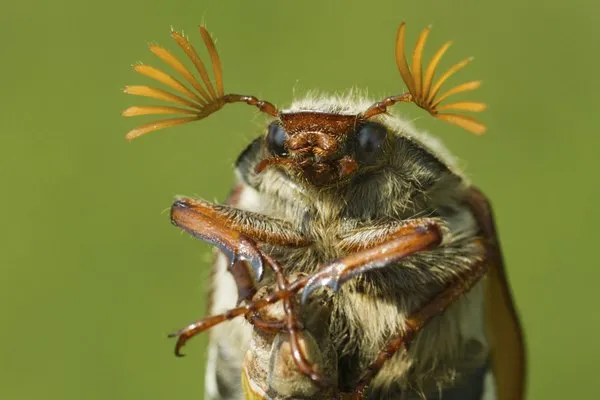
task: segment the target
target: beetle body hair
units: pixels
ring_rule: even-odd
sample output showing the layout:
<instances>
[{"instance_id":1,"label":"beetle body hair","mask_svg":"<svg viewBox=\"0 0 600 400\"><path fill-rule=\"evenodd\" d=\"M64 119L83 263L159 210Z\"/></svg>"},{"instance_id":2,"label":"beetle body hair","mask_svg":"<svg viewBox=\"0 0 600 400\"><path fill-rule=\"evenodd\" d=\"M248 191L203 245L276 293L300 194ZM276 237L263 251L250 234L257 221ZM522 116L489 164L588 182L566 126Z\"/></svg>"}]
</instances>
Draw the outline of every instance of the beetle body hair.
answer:
<instances>
[{"instance_id":1,"label":"beetle body hair","mask_svg":"<svg viewBox=\"0 0 600 400\"><path fill-rule=\"evenodd\" d=\"M312 273L325 263L347 254L345 246L369 241L384 233L386 229L410 219L423 217L438 218L444 229L442 245L436 249L415 254L397 264L363 274L345 284L337 294L324 294L332 303L329 325L329 337L336 351L340 378L340 389L348 391L390 338L405 330L406 318L469 266L469 262L478 257L475 244L478 229L474 218L463 203L463 196L469 185L453 158L437 140L415 130L409 122L400 117L384 114L372 119L388 128L389 133L381 162L346 180L321 187L312 186L276 168L269 168L259 174L254 169L267 152L262 136L253 141L240 156L236 164L237 192L231 202L233 207L284 220L313 240L310 246L297 249L260 245L263 250L274 257L284 266L286 273ZM408 352L399 352L386 363L370 385L368 398L437 398L447 388L485 367L489 354L483 319L483 280L427 325L417 336ZM211 332L206 384L208 399L240 399L241 394L239 379L243 361L253 334L253 327L245 320L239 319L214 328ZM287 112L310 111L344 114L358 114L374 101L351 95L329 97L313 94L293 103ZM236 305L236 285L228 271L226 257L219 255L213 267L210 314L222 313ZM273 284L268 273L264 279L264 285Z\"/></svg>"}]
</instances>

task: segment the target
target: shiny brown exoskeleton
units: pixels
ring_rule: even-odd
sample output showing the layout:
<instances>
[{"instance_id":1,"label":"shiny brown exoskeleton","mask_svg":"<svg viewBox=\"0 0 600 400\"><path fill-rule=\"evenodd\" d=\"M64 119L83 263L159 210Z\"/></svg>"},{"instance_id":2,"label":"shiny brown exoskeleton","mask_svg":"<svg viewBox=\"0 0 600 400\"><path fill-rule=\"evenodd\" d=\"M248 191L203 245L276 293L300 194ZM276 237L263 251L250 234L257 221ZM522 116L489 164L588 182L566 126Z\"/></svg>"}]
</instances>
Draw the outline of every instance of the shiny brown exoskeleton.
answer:
<instances>
[{"instance_id":1,"label":"shiny brown exoskeleton","mask_svg":"<svg viewBox=\"0 0 600 400\"><path fill-rule=\"evenodd\" d=\"M177 94L149 86L129 86L125 92L167 101L178 105L130 107L123 115L178 114L188 115L149 123L128 132L128 140L159 129L205 118L230 102L246 102L273 118L262 135L251 143L236 162L237 185L225 206L187 197L176 200L171 209L172 223L218 248L212 278L210 316L177 332L176 353L193 336L212 327L207 369L206 396L212 399L352 398L481 400L489 398L521 400L524 392L524 344L505 276L500 249L489 205L483 194L467 182L440 144L414 130L406 121L388 114L388 108L399 102L413 102L434 116L480 135L486 128L476 119L447 110L479 112L485 109L484 103L465 101L440 104L451 95L476 89L481 83L473 80L439 94L442 84L471 59L456 64L434 81L437 65L451 43L443 44L423 71L422 54L430 29L424 29L417 41L409 69L404 50L404 24L400 24L396 44L396 63L409 92L372 103L356 96L308 98L294 103L290 109L280 111L270 103L251 96L224 93L219 57L211 37L202 26L200 32L212 60L215 86L194 47L176 31L171 35L191 61L200 77L198 81L186 66L163 47L151 46L151 51L177 71L192 88L154 67L136 65L135 70L173 89Z\"/></svg>"}]
</instances>

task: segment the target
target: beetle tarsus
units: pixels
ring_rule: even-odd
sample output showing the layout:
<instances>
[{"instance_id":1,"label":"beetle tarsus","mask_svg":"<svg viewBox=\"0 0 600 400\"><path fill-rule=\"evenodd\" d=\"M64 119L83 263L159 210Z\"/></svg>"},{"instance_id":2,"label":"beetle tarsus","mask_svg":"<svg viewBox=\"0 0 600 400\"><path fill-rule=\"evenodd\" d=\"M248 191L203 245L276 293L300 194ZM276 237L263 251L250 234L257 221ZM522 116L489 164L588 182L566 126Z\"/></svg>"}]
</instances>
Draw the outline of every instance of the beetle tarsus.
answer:
<instances>
[{"instance_id":1,"label":"beetle tarsus","mask_svg":"<svg viewBox=\"0 0 600 400\"><path fill-rule=\"evenodd\" d=\"M303 291L301 299L302 305L306 304L311 293L320 288L324 287L328 287L336 293L345 281L340 278L340 268L344 265L337 264L317 272L311 277Z\"/></svg>"}]
</instances>

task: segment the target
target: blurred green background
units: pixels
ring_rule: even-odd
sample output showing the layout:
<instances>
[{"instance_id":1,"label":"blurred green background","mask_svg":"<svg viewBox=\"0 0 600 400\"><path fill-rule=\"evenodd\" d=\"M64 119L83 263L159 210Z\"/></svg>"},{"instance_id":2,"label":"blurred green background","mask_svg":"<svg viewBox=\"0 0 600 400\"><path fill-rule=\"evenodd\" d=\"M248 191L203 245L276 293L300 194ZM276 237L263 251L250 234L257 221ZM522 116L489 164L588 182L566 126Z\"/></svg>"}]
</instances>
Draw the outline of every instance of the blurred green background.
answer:
<instances>
[{"instance_id":1,"label":"blurred green background","mask_svg":"<svg viewBox=\"0 0 600 400\"><path fill-rule=\"evenodd\" d=\"M138 0L86 2L70 0L6 2L0 14L0 111L1 230L0 277L0 399L167 399L202 398L205 335L189 343L185 359L175 359L167 333L204 315L205 285L209 269L209 247L171 227L167 211L175 194L196 195L215 200L224 200L232 181L232 163L250 138L258 134L263 117L248 107L234 105L199 123L153 134L128 144L123 135L142 120L120 118L122 109L139 101L120 92L125 85L151 82L131 71L130 65L140 60L162 66L145 47L150 40L174 48L169 38L169 26L185 31L202 48L196 26L205 21L216 39L223 60L226 90L260 96L284 107L311 88L331 92L358 86L378 98L405 90L393 61L394 36L398 23L406 20L410 47L423 26L434 24L427 55L448 38L456 41L443 62L444 67L470 54L477 58L454 82L482 78L485 86L472 98L491 104L482 118L490 128L484 137L471 136L460 129L428 118L413 106L399 106L395 110L417 119L416 126L436 133L462 161L470 177L493 199L511 280L527 333L530 358L529 399L600 398L596 375L600 347L595 329L600 328L597 294L600 275L596 249L599 188L598 135L596 124L600 28L600 7L596 0L481 1L477 0L351 2L345 1L230 1Z\"/></svg>"}]
</instances>

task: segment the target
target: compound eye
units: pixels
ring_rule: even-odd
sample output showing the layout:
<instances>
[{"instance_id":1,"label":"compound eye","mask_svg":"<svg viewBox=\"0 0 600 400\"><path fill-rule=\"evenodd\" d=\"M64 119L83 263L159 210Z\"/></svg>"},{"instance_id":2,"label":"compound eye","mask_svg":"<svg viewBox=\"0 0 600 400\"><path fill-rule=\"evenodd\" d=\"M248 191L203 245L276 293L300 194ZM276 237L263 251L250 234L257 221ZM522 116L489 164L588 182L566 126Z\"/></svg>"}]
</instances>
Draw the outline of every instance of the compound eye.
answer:
<instances>
[{"instance_id":1,"label":"compound eye","mask_svg":"<svg viewBox=\"0 0 600 400\"><path fill-rule=\"evenodd\" d=\"M266 140L269 149L274 155L279 156L283 156L288 154L284 146L285 141L287 137L287 134L278 122L274 120L269 126Z\"/></svg>"},{"instance_id":2,"label":"compound eye","mask_svg":"<svg viewBox=\"0 0 600 400\"><path fill-rule=\"evenodd\" d=\"M387 129L383 126L377 123L371 122L366 122L358 129L357 136L357 158L361 161L369 163L374 161L381 150L387 135Z\"/></svg>"}]
</instances>

